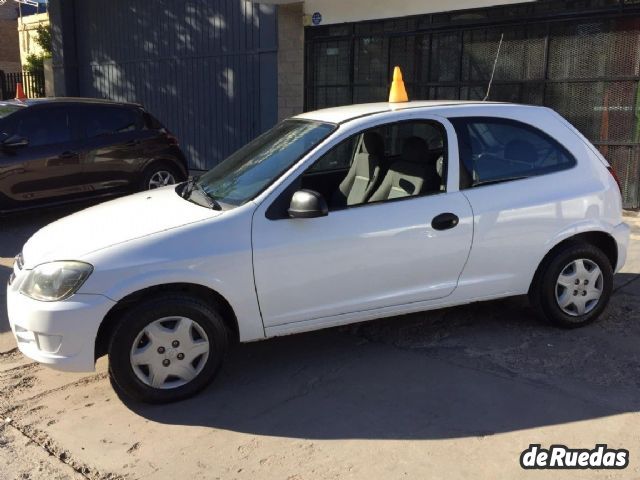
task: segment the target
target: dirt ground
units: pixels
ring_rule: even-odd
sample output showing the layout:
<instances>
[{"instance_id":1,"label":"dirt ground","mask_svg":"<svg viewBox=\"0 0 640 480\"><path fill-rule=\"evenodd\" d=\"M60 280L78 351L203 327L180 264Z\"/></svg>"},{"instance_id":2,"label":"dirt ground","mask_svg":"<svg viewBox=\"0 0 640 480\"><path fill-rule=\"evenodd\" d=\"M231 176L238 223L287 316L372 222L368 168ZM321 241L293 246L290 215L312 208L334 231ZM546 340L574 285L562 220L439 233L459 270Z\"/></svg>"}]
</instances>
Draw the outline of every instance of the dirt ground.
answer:
<instances>
[{"instance_id":1,"label":"dirt ground","mask_svg":"<svg viewBox=\"0 0 640 480\"><path fill-rule=\"evenodd\" d=\"M640 218L626 218L633 226L633 241L626 269L616 276L616 290L608 310L596 324L574 331L563 331L538 323L522 298L518 298L422 313L239 346L231 355L216 382L195 398L173 405L151 406L122 401L113 391L106 374L106 358L99 361L96 374L58 373L27 360L17 350L6 319L4 290L0 294L0 479L125 479L161 478L222 479L442 478L639 478L640 468ZM592 448L598 443L630 450L630 467L620 471L523 471L519 464L520 453L533 443L566 445L573 448ZM0 232L0 277L7 278L14 254L35 230L66 211L3 220Z\"/></svg>"}]
</instances>

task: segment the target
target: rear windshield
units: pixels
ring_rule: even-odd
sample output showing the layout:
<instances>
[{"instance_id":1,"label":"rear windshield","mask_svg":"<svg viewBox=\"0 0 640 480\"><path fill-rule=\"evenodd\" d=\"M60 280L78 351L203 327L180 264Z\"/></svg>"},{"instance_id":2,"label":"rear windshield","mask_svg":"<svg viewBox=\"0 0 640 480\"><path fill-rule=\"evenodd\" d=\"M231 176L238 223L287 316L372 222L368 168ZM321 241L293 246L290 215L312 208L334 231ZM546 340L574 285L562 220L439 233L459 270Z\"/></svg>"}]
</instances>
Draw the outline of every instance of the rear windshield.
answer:
<instances>
[{"instance_id":1,"label":"rear windshield","mask_svg":"<svg viewBox=\"0 0 640 480\"><path fill-rule=\"evenodd\" d=\"M21 107L15 105L7 104L0 103L0 118L3 118L19 110Z\"/></svg>"}]
</instances>

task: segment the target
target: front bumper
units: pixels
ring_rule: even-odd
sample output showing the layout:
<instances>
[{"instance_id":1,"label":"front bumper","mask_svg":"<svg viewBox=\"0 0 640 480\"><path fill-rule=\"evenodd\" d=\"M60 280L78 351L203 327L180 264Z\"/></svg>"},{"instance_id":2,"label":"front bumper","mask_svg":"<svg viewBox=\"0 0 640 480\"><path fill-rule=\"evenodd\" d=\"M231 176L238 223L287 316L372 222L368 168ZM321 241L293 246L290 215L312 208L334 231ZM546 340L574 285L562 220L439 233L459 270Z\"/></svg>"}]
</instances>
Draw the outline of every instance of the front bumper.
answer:
<instances>
[{"instance_id":1,"label":"front bumper","mask_svg":"<svg viewBox=\"0 0 640 480\"><path fill-rule=\"evenodd\" d=\"M85 372L95 371L94 349L97 332L100 324L115 302L101 295L76 294L66 300L57 302L43 302L31 299L20 293L16 285L9 285L7 289L7 304L9 321L19 349L26 356L36 361L64 371Z\"/></svg>"}]
</instances>

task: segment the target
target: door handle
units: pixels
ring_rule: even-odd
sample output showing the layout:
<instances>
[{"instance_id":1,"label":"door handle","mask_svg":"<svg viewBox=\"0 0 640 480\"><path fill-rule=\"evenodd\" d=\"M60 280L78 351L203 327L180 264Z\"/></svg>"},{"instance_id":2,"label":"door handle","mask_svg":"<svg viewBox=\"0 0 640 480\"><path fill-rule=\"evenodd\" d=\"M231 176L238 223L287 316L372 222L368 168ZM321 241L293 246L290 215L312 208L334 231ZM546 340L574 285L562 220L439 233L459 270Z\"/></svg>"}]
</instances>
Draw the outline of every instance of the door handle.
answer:
<instances>
[{"instance_id":1,"label":"door handle","mask_svg":"<svg viewBox=\"0 0 640 480\"><path fill-rule=\"evenodd\" d=\"M140 140L132 140L125 143L125 146L130 146L130 147L139 145L140 144Z\"/></svg>"},{"instance_id":2,"label":"door handle","mask_svg":"<svg viewBox=\"0 0 640 480\"><path fill-rule=\"evenodd\" d=\"M59 158L64 159L72 158L77 156L78 154L77 152L71 151L64 151L66 152L62 152L59 156Z\"/></svg>"},{"instance_id":3,"label":"door handle","mask_svg":"<svg viewBox=\"0 0 640 480\"><path fill-rule=\"evenodd\" d=\"M433 218L431 225L435 230L444 230L453 228L458 225L459 221L459 217L452 213L447 212L440 214Z\"/></svg>"}]
</instances>

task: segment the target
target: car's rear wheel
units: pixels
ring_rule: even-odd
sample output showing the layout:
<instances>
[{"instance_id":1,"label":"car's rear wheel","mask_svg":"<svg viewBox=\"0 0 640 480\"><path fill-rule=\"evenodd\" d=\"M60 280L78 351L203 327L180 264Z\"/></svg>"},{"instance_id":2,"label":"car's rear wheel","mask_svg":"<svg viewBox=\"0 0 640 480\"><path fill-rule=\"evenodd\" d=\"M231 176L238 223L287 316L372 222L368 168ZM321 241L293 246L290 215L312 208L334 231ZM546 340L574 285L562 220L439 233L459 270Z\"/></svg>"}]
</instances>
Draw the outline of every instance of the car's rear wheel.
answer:
<instances>
[{"instance_id":1,"label":"car's rear wheel","mask_svg":"<svg viewBox=\"0 0 640 480\"><path fill-rule=\"evenodd\" d=\"M228 346L227 330L221 315L211 306L196 298L186 295L170 295L163 297L155 297L140 303L125 311L111 338L109 348L109 373L115 386L127 396L140 401L152 403L165 403L184 399L198 392L212 381L221 365Z\"/></svg>"},{"instance_id":2,"label":"car's rear wheel","mask_svg":"<svg viewBox=\"0 0 640 480\"><path fill-rule=\"evenodd\" d=\"M531 303L541 317L560 327L573 328L586 325L594 321L604 310L610 298L613 284L613 269L608 257L597 247L584 243L569 244L555 253L552 257L546 259L535 279L529 294Z\"/></svg>"},{"instance_id":3,"label":"car's rear wheel","mask_svg":"<svg viewBox=\"0 0 640 480\"><path fill-rule=\"evenodd\" d=\"M165 186L172 185L184 180L184 176L176 167L165 162L156 162L146 169L143 174L141 184L141 190L151 190Z\"/></svg>"}]
</instances>

